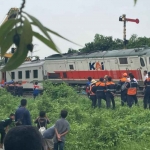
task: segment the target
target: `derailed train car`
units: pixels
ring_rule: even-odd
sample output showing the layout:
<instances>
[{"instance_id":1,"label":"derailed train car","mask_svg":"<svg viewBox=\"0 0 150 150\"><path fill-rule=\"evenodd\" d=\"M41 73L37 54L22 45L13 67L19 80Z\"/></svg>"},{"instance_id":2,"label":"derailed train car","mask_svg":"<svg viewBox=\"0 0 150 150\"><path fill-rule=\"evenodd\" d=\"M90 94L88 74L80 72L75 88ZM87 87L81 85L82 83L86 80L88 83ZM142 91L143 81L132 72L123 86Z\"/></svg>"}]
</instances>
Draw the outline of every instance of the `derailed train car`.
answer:
<instances>
[{"instance_id":1,"label":"derailed train car","mask_svg":"<svg viewBox=\"0 0 150 150\"><path fill-rule=\"evenodd\" d=\"M33 89L33 83L37 81L41 89L43 88L42 81L46 79L56 83L66 82L70 84L79 84L81 85L86 83L89 76L97 80L101 77L108 75L112 77L114 81L118 81L122 76L125 71L127 73L132 72L137 80L142 83L143 79L143 70L150 70L150 48L145 47L143 48L131 49L121 50L105 51L101 51L90 53L86 53L64 54L56 54L45 58L45 60L37 60L25 62L18 68L14 70L0 73L0 77L1 83L5 81L10 81L12 80L22 82L24 89Z\"/></svg>"}]
</instances>

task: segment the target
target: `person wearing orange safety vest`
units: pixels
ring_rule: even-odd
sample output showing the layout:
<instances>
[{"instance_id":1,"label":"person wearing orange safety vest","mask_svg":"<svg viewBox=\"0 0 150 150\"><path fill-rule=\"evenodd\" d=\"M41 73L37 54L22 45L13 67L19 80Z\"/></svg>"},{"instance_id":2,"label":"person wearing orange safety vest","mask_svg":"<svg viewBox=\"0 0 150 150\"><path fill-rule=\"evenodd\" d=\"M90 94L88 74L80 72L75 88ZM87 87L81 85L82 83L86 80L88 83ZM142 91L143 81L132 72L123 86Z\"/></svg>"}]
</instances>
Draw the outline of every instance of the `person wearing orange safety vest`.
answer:
<instances>
[{"instance_id":1,"label":"person wearing orange safety vest","mask_svg":"<svg viewBox=\"0 0 150 150\"><path fill-rule=\"evenodd\" d=\"M144 98L144 102L143 100L144 104L144 109L147 109L147 104L149 104L149 110L150 108L150 72L148 72L148 77L144 82L145 87Z\"/></svg>"},{"instance_id":2,"label":"person wearing orange safety vest","mask_svg":"<svg viewBox=\"0 0 150 150\"><path fill-rule=\"evenodd\" d=\"M121 105L124 106L124 105L127 101L127 90L126 85L128 81L127 78L127 73L123 73L123 76L118 83L119 88L120 86L121 92Z\"/></svg>"},{"instance_id":3,"label":"person wearing orange safety vest","mask_svg":"<svg viewBox=\"0 0 150 150\"><path fill-rule=\"evenodd\" d=\"M106 97L105 92L106 88L104 80L104 78L100 78L100 81L96 83L97 91L96 90L96 95L98 102L98 106L100 109L101 105L101 101L102 99L106 100Z\"/></svg>"},{"instance_id":4,"label":"person wearing orange safety vest","mask_svg":"<svg viewBox=\"0 0 150 150\"><path fill-rule=\"evenodd\" d=\"M96 89L97 91L96 83L97 81L93 79L92 80L90 86L90 98L92 102L92 107L95 108L96 106L97 99L96 96Z\"/></svg>"},{"instance_id":5,"label":"person wearing orange safety vest","mask_svg":"<svg viewBox=\"0 0 150 150\"><path fill-rule=\"evenodd\" d=\"M132 106L135 101L136 104L137 99L137 95L136 97L138 84L134 79L134 76L132 75L130 75L130 81L126 83L128 84L126 85L127 91L127 104L129 107L133 107Z\"/></svg>"},{"instance_id":6,"label":"person wearing orange safety vest","mask_svg":"<svg viewBox=\"0 0 150 150\"><path fill-rule=\"evenodd\" d=\"M112 103L113 109L115 109L115 102L114 98L116 90L116 85L113 81L112 83L112 78L110 77L107 78L106 87L106 104L107 108L110 108L111 106L111 101Z\"/></svg>"}]
</instances>

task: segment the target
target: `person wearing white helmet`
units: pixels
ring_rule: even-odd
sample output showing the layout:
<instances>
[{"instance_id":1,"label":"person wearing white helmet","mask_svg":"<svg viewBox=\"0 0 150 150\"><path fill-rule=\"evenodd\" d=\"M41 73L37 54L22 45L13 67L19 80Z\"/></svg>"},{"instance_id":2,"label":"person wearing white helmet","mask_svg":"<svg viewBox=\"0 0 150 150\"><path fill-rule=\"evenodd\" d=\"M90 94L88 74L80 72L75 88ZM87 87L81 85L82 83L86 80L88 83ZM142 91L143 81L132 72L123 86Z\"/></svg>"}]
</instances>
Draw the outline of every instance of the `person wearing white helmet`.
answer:
<instances>
[{"instance_id":1,"label":"person wearing white helmet","mask_svg":"<svg viewBox=\"0 0 150 150\"><path fill-rule=\"evenodd\" d=\"M92 107L95 108L96 106L97 98L96 97L96 93L97 89L96 84L97 81L93 79L92 80L90 86L90 98L92 101Z\"/></svg>"}]
</instances>

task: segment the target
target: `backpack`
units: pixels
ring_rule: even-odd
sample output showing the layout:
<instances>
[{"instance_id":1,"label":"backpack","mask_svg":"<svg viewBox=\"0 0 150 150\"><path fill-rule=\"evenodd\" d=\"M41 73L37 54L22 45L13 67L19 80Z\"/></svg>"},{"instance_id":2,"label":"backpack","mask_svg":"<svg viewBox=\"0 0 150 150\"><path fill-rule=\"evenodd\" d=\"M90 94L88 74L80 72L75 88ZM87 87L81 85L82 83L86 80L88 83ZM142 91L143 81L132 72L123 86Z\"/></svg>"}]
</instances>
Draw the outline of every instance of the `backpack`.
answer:
<instances>
[{"instance_id":1,"label":"backpack","mask_svg":"<svg viewBox=\"0 0 150 150\"><path fill-rule=\"evenodd\" d=\"M126 81L121 87L121 91L127 90L126 89Z\"/></svg>"},{"instance_id":2,"label":"backpack","mask_svg":"<svg viewBox=\"0 0 150 150\"><path fill-rule=\"evenodd\" d=\"M40 128L39 131L43 136L43 134L46 130L47 120L45 119L46 120L45 127L41 127L40 123L39 119L40 121L40 117L38 120Z\"/></svg>"}]
</instances>

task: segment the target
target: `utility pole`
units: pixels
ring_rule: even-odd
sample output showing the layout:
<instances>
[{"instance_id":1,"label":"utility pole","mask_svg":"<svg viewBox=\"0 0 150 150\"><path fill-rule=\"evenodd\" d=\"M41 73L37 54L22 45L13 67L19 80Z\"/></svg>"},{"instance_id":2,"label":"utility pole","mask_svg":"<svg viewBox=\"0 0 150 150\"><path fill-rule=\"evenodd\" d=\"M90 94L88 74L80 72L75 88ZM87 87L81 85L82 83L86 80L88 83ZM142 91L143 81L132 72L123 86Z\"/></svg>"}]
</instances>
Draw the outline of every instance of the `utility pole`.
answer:
<instances>
[{"instance_id":1,"label":"utility pole","mask_svg":"<svg viewBox=\"0 0 150 150\"><path fill-rule=\"evenodd\" d=\"M119 17L119 21L123 21L123 37L124 45L124 49L126 49L126 46L128 42L128 40L126 40L126 22L128 21L132 22L136 22L138 24L139 23L139 19L132 19L126 18L126 16L124 13L123 15Z\"/></svg>"}]
</instances>

